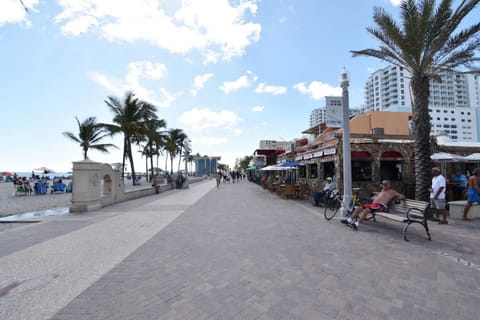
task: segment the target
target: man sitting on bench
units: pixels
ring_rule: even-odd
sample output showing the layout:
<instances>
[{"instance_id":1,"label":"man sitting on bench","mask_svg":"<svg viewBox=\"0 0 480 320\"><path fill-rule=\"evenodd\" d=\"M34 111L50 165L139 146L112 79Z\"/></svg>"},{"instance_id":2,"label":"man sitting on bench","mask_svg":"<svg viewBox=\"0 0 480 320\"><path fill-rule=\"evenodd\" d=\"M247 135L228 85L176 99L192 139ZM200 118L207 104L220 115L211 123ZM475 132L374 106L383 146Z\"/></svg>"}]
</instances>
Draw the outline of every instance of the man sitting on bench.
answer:
<instances>
[{"instance_id":1,"label":"man sitting on bench","mask_svg":"<svg viewBox=\"0 0 480 320\"><path fill-rule=\"evenodd\" d=\"M382 191L376 193L376 195L372 203L363 205L362 207L356 207L351 217L347 219L343 219L341 222L350 226L355 229L358 229L359 225L366 217L368 213L375 212L388 212L388 204L395 198L401 199L405 199L405 195L399 193L391 188L391 182L388 180L383 180L381 184L382 186ZM357 220L358 215L361 217Z\"/></svg>"}]
</instances>

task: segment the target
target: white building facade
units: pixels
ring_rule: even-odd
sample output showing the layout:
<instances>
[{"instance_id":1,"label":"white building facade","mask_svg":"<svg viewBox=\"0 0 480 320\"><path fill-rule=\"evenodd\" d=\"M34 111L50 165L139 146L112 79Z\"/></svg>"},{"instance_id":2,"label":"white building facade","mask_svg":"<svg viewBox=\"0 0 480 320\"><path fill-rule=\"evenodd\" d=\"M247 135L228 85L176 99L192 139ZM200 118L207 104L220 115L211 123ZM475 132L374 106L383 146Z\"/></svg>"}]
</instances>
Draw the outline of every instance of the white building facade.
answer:
<instances>
[{"instance_id":1,"label":"white building facade","mask_svg":"<svg viewBox=\"0 0 480 320\"><path fill-rule=\"evenodd\" d=\"M442 76L442 83L431 81L430 86L429 111L431 122L431 131L434 136L444 131L449 137L451 141L463 141L478 142L480 136L477 126L480 116L479 79L480 71L464 73L452 72ZM412 95L410 89L410 74L402 68L397 66L390 66L373 73L365 85L365 105L367 110L385 111L403 109L412 111Z\"/></svg>"}]
</instances>

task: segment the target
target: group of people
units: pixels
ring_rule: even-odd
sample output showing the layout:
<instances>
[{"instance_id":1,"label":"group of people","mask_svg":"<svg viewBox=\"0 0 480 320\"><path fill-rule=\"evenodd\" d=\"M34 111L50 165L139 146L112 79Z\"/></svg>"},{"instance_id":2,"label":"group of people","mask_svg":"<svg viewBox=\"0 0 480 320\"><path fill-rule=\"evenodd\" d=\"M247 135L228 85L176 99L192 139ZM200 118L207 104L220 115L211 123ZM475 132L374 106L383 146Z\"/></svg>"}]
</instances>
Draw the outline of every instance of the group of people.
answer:
<instances>
[{"instance_id":1,"label":"group of people","mask_svg":"<svg viewBox=\"0 0 480 320\"><path fill-rule=\"evenodd\" d=\"M239 171L229 171L231 172L225 171L223 172L219 170L216 175L217 189L220 185L221 181L226 182L230 182L235 183L235 181L240 181L245 179L246 175L243 173Z\"/></svg>"},{"instance_id":2,"label":"group of people","mask_svg":"<svg viewBox=\"0 0 480 320\"><path fill-rule=\"evenodd\" d=\"M350 217L342 220L342 223L349 225L357 230L359 226L369 213L376 212L388 212L388 205L395 199L405 199L405 195L393 190L390 180L383 180L381 184L382 190L374 193L372 202L356 208ZM455 173L452 177L453 187L453 192L461 193L463 198L463 194L466 193L466 197L467 203L464 209L462 220L469 221L468 213L471 207L475 203L480 203L480 168L476 168L468 179L457 169ZM447 218L448 214L446 196L446 186L447 182L445 177L441 174L441 170L437 167L432 167L432 183L429 189L430 193L430 205L435 213L433 219L440 224L448 224ZM335 188L335 184L331 177L327 177L323 190L314 193L314 201L313 205L318 206Z\"/></svg>"}]
</instances>

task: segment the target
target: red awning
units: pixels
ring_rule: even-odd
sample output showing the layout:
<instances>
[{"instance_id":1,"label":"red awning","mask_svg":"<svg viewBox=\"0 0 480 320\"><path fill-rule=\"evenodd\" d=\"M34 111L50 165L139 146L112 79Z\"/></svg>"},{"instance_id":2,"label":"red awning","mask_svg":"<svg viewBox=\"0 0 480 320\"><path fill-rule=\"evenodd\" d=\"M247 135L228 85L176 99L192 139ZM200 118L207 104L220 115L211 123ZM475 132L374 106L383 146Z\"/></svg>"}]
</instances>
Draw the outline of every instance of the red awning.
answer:
<instances>
[{"instance_id":1,"label":"red awning","mask_svg":"<svg viewBox=\"0 0 480 320\"><path fill-rule=\"evenodd\" d=\"M390 152L384 152L381 156L381 158L402 158L401 154L398 152L392 151L388 151Z\"/></svg>"},{"instance_id":2,"label":"red awning","mask_svg":"<svg viewBox=\"0 0 480 320\"><path fill-rule=\"evenodd\" d=\"M352 151L351 153L351 157L352 159L365 158L371 158L371 154L367 152L361 151Z\"/></svg>"},{"instance_id":3,"label":"red awning","mask_svg":"<svg viewBox=\"0 0 480 320\"><path fill-rule=\"evenodd\" d=\"M268 156L277 155L285 153L285 150L283 149L257 149L255 152L256 155L263 155Z\"/></svg>"},{"instance_id":4,"label":"red awning","mask_svg":"<svg viewBox=\"0 0 480 320\"><path fill-rule=\"evenodd\" d=\"M308 139L307 138L303 138L296 141L296 143L297 146L303 146L307 144L308 143Z\"/></svg>"}]
</instances>

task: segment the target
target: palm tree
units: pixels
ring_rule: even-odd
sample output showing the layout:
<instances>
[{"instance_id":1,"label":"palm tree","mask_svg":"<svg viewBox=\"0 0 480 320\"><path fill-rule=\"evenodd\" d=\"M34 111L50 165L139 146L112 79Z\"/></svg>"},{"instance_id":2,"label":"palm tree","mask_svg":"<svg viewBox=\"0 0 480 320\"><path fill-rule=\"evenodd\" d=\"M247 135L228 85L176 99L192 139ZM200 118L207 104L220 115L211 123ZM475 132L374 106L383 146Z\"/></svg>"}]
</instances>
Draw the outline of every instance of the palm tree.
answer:
<instances>
[{"instance_id":1,"label":"palm tree","mask_svg":"<svg viewBox=\"0 0 480 320\"><path fill-rule=\"evenodd\" d=\"M78 136L71 132L63 132L63 135L80 144L82 148L84 160L88 159L88 150L91 148L106 153L110 152L107 149L111 147L119 148L113 144L99 144L98 142L105 137L109 135L109 133L106 129L96 122L96 117L90 117L86 119L80 123L79 119L75 116L78 126Z\"/></svg>"},{"instance_id":2,"label":"palm tree","mask_svg":"<svg viewBox=\"0 0 480 320\"><path fill-rule=\"evenodd\" d=\"M180 167L182 159L182 155L184 154L185 148L185 144L188 140L189 143L188 137L185 133L181 132L177 141L178 142L177 146L178 145L177 155L179 155L178 167L177 171L180 171Z\"/></svg>"},{"instance_id":3,"label":"palm tree","mask_svg":"<svg viewBox=\"0 0 480 320\"><path fill-rule=\"evenodd\" d=\"M144 126L146 130L144 139L147 141L143 148L142 154L146 156L146 160L150 159L150 167L152 170L153 175L153 157L157 154L157 160L160 153L160 148L164 143L165 138L166 140L166 131L160 129L166 127L166 121L162 119L150 119L145 121ZM147 181L148 179L148 166L146 171L147 175Z\"/></svg>"},{"instance_id":4,"label":"palm tree","mask_svg":"<svg viewBox=\"0 0 480 320\"><path fill-rule=\"evenodd\" d=\"M156 113L156 107L146 102L140 100L131 92L127 92L126 97L123 103L115 97L109 97L105 102L110 109L114 114L113 120L114 124L101 124L113 135L119 133L123 133L124 137L123 154L123 167L125 167L125 161L127 157L130 160L131 172L134 185L136 183L135 178L136 180L132 149L132 143L140 143L148 130L146 129L145 122L153 119L157 119Z\"/></svg>"},{"instance_id":5,"label":"palm tree","mask_svg":"<svg viewBox=\"0 0 480 320\"><path fill-rule=\"evenodd\" d=\"M370 27L366 30L381 42L379 49L368 49L357 51L352 51L353 56L371 56L391 63L407 70L411 75L411 87L413 95L412 115L413 134L416 138L415 143L415 166L416 186L415 195L416 199L428 201L429 196L428 187L431 181L430 138L431 125L428 111L429 91L429 86L431 79L440 82L442 73L453 71L462 66L470 67L474 62L478 62L479 58L475 56L475 51L480 48L479 23L457 32L462 21L478 4L480 0L462 0L460 4L454 11L451 7L453 0L442 0L437 7L434 0L404 0L401 4L401 21L399 25L387 12L381 8L375 7L373 17L376 27Z\"/></svg>"},{"instance_id":6,"label":"palm tree","mask_svg":"<svg viewBox=\"0 0 480 320\"><path fill-rule=\"evenodd\" d=\"M181 151L183 147L183 143L184 141L187 137L185 133L184 133L182 129L170 129L168 132L167 138L165 144L165 149L170 157L171 167L171 174L173 174L173 161L176 155L180 153L181 155Z\"/></svg>"}]
</instances>

